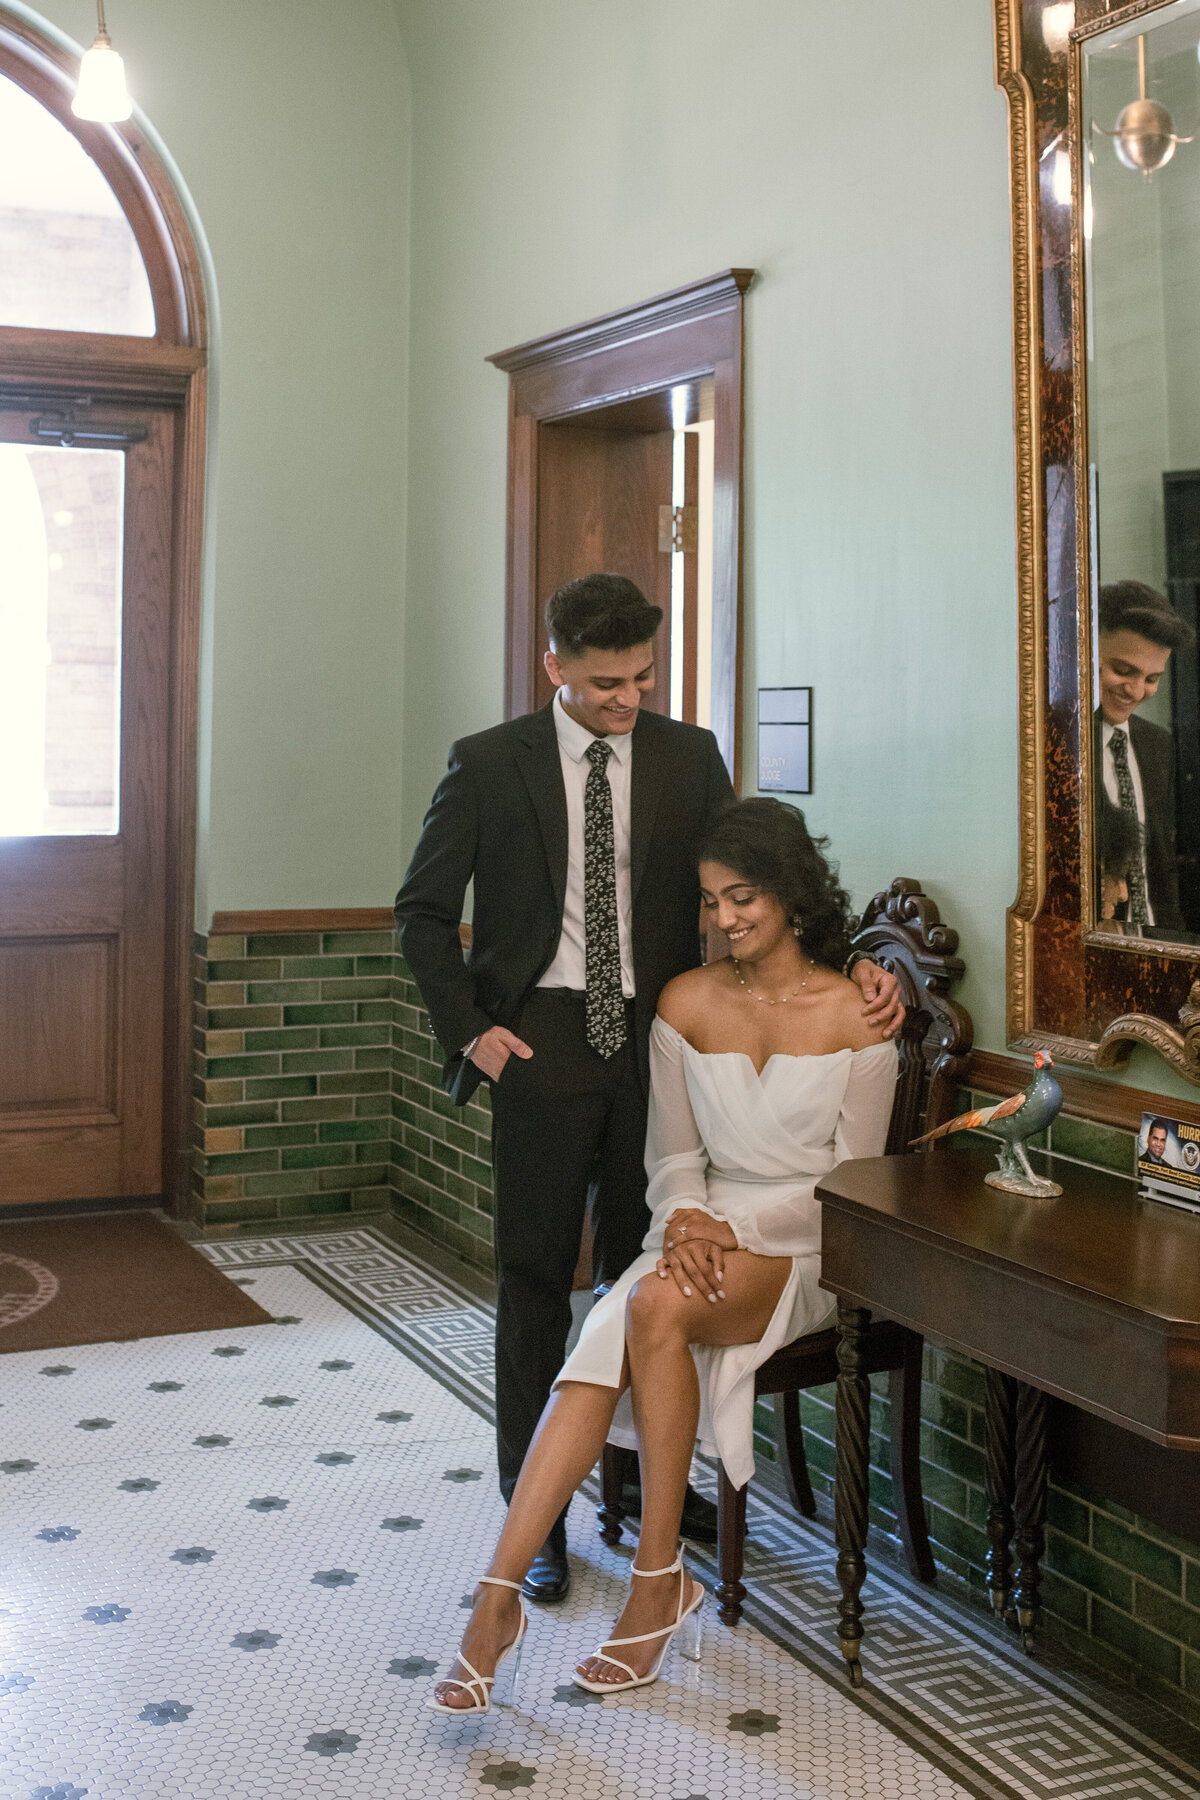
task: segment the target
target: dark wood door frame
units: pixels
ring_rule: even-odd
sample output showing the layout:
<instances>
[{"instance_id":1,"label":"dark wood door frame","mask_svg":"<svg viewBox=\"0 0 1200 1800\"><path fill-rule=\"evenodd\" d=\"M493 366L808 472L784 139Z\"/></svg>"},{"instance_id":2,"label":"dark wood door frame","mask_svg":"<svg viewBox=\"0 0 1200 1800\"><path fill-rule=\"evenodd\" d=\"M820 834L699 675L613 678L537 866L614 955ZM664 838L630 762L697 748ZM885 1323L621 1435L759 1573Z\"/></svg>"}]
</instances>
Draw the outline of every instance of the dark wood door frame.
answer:
<instances>
[{"instance_id":1,"label":"dark wood door frame","mask_svg":"<svg viewBox=\"0 0 1200 1800\"><path fill-rule=\"evenodd\" d=\"M741 617L744 297L755 271L734 268L657 298L495 354L486 359L509 375L506 679L506 717L518 716L535 706L538 612L548 595L540 592L537 563L538 442L540 427L631 398L711 377L714 395L713 622L712 727L737 789L740 785L742 640Z\"/></svg>"},{"instance_id":2,"label":"dark wood door frame","mask_svg":"<svg viewBox=\"0 0 1200 1800\"><path fill-rule=\"evenodd\" d=\"M207 323L201 260L178 198L152 147L133 123L118 126L83 123L69 112L78 65L63 49L23 20L0 14L0 70L44 104L92 155L120 201L144 259L155 307L155 338L0 327L0 399L121 400L171 407L177 414L172 492L170 701L167 789L167 894L162 1192L164 1201L180 1217L189 1207L189 1149L192 1097L192 979L197 791L198 699L206 416Z\"/></svg>"}]
</instances>

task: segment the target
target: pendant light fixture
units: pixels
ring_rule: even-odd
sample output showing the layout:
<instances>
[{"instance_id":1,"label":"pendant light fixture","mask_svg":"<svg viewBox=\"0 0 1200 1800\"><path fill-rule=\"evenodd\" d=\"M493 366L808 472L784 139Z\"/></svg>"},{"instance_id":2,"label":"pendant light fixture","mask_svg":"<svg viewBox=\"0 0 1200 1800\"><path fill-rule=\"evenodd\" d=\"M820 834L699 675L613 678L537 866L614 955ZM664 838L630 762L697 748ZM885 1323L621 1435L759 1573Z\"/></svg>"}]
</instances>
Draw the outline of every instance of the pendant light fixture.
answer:
<instances>
[{"instance_id":1,"label":"pendant light fixture","mask_svg":"<svg viewBox=\"0 0 1200 1800\"><path fill-rule=\"evenodd\" d=\"M132 114L132 102L126 85L123 60L113 48L107 29L103 0L97 0L98 30L92 46L82 57L76 94L71 109L77 117L90 121L115 123L127 120Z\"/></svg>"},{"instance_id":2,"label":"pendant light fixture","mask_svg":"<svg viewBox=\"0 0 1200 1800\"><path fill-rule=\"evenodd\" d=\"M1143 175L1147 181L1170 161L1178 145L1192 143L1195 134L1185 137L1176 133L1171 115L1165 106L1147 96L1146 36L1140 34L1138 41L1139 98L1125 107L1117 118L1115 129L1109 130L1093 122L1093 128L1114 140L1115 154L1124 166Z\"/></svg>"}]
</instances>

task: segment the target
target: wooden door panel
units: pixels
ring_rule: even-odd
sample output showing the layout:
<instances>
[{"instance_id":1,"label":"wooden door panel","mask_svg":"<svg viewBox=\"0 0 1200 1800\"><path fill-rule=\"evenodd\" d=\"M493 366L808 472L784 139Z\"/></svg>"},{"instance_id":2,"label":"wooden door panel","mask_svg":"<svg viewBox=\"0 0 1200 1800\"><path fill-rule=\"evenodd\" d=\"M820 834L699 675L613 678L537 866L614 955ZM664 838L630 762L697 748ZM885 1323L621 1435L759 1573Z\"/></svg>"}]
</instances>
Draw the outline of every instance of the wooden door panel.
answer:
<instances>
[{"instance_id":1,"label":"wooden door panel","mask_svg":"<svg viewBox=\"0 0 1200 1800\"><path fill-rule=\"evenodd\" d=\"M44 825L54 835L0 836L0 1204L155 1195L162 1191L172 559L171 505L175 414L114 405L104 407L104 419L145 426L145 437L124 450L118 542L122 572L117 660L120 676L119 751L116 817L109 801L108 822ZM28 414L0 413L0 441L28 444ZM65 648L87 662L86 620ZM86 550L69 541L57 561L61 564ZM60 653L47 622L51 665ZM55 526L73 517L69 506L53 516ZM54 618L55 594L51 589L47 618ZM74 588L58 604L77 603Z\"/></svg>"},{"instance_id":2,"label":"wooden door panel","mask_svg":"<svg viewBox=\"0 0 1200 1800\"><path fill-rule=\"evenodd\" d=\"M0 840L0 937L22 937L49 934L98 933L120 929L124 889L124 846L120 838L54 839Z\"/></svg>"},{"instance_id":3,"label":"wooden door panel","mask_svg":"<svg viewBox=\"0 0 1200 1800\"><path fill-rule=\"evenodd\" d=\"M119 1132L111 1125L70 1125L48 1131L10 1130L0 1127L0 1188L4 1204L13 1205L48 1200L83 1200L120 1195L122 1175ZM53 1169L53 1190L47 1194L47 1169Z\"/></svg>"},{"instance_id":4,"label":"wooden door panel","mask_svg":"<svg viewBox=\"0 0 1200 1800\"><path fill-rule=\"evenodd\" d=\"M0 1018L6 1022L0 1036L0 1123L51 1126L64 1123L63 1114L117 1123L118 1009L118 941L116 936L66 939L46 937L0 941Z\"/></svg>"},{"instance_id":5,"label":"wooden door panel","mask_svg":"<svg viewBox=\"0 0 1200 1800\"><path fill-rule=\"evenodd\" d=\"M672 501L672 431L650 432L593 429L578 423L542 424L538 436L537 517L537 588L538 596L536 705L550 700L554 690L540 663L548 644L541 615L546 601L563 584L582 575L601 572L621 574L634 581L650 600L664 609L664 621L658 637L656 688L643 704L663 713L669 710L669 635L671 558L658 548L659 507Z\"/></svg>"}]
</instances>

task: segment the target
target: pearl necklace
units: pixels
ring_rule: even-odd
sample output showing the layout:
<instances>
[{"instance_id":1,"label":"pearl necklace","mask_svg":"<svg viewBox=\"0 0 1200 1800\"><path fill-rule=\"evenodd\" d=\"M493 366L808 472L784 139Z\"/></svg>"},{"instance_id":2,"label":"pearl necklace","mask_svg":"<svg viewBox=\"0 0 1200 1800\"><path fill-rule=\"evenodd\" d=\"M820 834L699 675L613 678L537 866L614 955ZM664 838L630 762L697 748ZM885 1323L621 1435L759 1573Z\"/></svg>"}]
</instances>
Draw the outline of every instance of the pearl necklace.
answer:
<instances>
[{"instance_id":1,"label":"pearl necklace","mask_svg":"<svg viewBox=\"0 0 1200 1800\"><path fill-rule=\"evenodd\" d=\"M806 974L799 986L791 995L783 995L776 999L772 999L762 994L755 993L747 984L741 974L738 960L735 956L732 960L736 977L747 993L755 1000L773 1006L777 1004L786 1004L791 998L795 998L807 985L808 975ZM809 974L813 966L809 964Z\"/></svg>"}]
</instances>

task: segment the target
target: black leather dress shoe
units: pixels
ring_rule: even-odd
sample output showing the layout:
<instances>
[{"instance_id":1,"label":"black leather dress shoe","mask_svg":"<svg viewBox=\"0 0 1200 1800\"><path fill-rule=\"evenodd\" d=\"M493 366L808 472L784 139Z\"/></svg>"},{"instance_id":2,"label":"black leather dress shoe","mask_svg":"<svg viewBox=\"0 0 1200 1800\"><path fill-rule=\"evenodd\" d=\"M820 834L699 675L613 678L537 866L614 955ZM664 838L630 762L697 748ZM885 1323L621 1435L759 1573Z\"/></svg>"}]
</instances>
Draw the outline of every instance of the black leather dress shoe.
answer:
<instances>
[{"instance_id":1,"label":"black leather dress shoe","mask_svg":"<svg viewBox=\"0 0 1200 1800\"><path fill-rule=\"evenodd\" d=\"M529 1600L540 1603L557 1603L567 1598L570 1586L570 1573L565 1544L565 1533L560 1540L558 1532L552 1532L551 1536L543 1545L522 1583L522 1593Z\"/></svg>"},{"instance_id":2,"label":"black leather dress shoe","mask_svg":"<svg viewBox=\"0 0 1200 1800\"><path fill-rule=\"evenodd\" d=\"M717 1506L702 1496L689 1484L686 1491L680 1529L682 1537L696 1543L714 1545L718 1542ZM640 1481L627 1482L623 1485L621 1504L627 1516L640 1518L642 1502Z\"/></svg>"}]
</instances>

